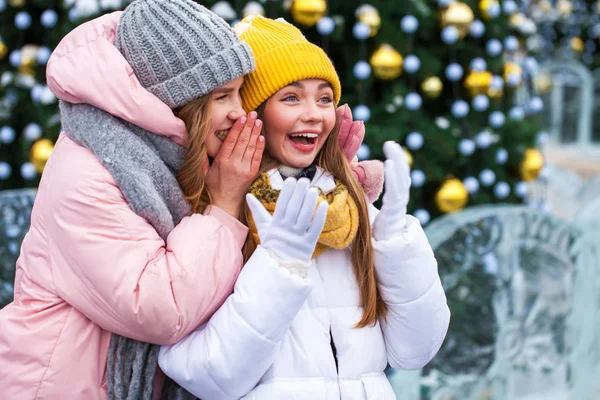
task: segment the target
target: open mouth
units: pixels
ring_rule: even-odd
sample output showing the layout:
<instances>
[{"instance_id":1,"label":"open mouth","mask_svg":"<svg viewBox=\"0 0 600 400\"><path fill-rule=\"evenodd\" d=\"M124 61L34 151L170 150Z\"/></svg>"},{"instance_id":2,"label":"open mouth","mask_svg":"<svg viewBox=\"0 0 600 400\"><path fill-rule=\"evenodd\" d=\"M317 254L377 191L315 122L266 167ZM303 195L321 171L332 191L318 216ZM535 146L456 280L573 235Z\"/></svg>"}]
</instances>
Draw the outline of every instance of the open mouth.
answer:
<instances>
[{"instance_id":1,"label":"open mouth","mask_svg":"<svg viewBox=\"0 0 600 400\"><path fill-rule=\"evenodd\" d=\"M295 147L301 150L305 151L309 151L313 149L316 145L319 135L315 133L300 133L296 134L292 134L288 135L289 139Z\"/></svg>"},{"instance_id":2,"label":"open mouth","mask_svg":"<svg viewBox=\"0 0 600 400\"><path fill-rule=\"evenodd\" d=\"M229 130L217 130L219 131L215 131L215 133L214 133L220 141L224 141L228 134Z\"/></svg>"}]
</instances>

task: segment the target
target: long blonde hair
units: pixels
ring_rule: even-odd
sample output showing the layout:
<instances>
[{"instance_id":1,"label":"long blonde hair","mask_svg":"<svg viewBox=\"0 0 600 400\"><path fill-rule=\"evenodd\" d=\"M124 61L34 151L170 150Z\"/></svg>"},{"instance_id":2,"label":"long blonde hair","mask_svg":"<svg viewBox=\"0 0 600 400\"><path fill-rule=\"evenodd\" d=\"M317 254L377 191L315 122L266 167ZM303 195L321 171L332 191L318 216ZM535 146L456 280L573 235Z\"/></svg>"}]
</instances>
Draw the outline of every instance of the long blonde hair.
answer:
<instances>
[{"instance_id":1,"label":"long blonde hair","mask_svg":"<svg viewBox=\"0 0 600 400\"><path fill-rule=\"evenodd\" d=\"M209 132L210 134L212 101L210 93L183 106L174 112L185 123L188 133L188 145L185 154L183 165L177 175L177 179L183 191L185 198L190 202L192 213L202 213L211 202L210 194L205 186L205 174L204 167L208 160L208 156L205 143Z\"/></svg>"},{"instance_id":2,"label":"long blonde hair","mask_svg":"<svg viewBox=\"0 0 600 400\"><path fill-rule=\"evenodd\" d=\"M337 124L331 133L316 158L316 165L329 172L338 179L347 187L349 194L357 205L359 216L359 225L357 234L351 245L353 270L358 284L361 299L363 306L363 315L360 321L356 324L357 329L375 324L380 317L386 318L387 307L378 290L373 258L373 249L370 222L367 203L363 189L353 173L350 165L343 153L338 143L338 132ZM244 260L248 260L258 245L249 234L243 247ZM276 166L279 164L265 151L261 165L261 171L263 172ZM266 101L256 110L261 119ZM246 204L244 215L247 221L250 212Z\"/></svg>"}]
</instances>

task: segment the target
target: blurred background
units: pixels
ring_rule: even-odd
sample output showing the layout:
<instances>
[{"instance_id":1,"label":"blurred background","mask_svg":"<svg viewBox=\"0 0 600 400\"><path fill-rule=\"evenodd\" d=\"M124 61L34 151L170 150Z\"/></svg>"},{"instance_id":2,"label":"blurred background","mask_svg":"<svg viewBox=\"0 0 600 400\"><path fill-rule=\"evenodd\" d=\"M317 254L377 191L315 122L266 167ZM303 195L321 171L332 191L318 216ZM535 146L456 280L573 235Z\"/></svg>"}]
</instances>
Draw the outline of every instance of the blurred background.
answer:
<instances>
[{"instance_id":1,"label":"blurred background","mask_svg":"<svg viewBox=\"0 0 600 400\"><path fill-rule=\"evenodd\" d=\"M388 371L399 399L457 400L462 399L600 399L600 160L600 1L575 0L368 0L309 0L213 1L198 1L232 24L248 15L259 14L274 18L282 17L301 28L308 39L325 49L342 79L342 103L349 103L355 118L366 121L366 136L358 155L362 159L382 158L382 142L393 139L403 145L412 166L412 185L409 212L419 218L434 248L453 317L446 341L438 356L423 371ZM0 0L0 308L12 300L15 261L28 226L36 188L61 127L57 100L45 83L45 67L52 51L63 36L78 25L104 13L124 9L129 0Z\"/></svg>"}]
</instances>

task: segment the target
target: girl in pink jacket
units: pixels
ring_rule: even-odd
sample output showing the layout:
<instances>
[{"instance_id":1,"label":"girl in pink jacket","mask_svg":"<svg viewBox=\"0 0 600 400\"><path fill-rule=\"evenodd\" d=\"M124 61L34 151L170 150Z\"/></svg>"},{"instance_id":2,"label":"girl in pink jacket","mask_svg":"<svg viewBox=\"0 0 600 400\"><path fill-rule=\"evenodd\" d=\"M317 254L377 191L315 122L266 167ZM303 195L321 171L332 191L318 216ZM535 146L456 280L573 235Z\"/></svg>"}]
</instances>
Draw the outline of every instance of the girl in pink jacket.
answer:
<instances>
[{"instance_id":1,"label":"girl in pink jacket","mask_svg":"<svg viewBox=\"0 0 600 400\"><path fill-rule=\"evenodd\" d=\"M249 230L237 219L244 195L258 170L264 145L255 115L245 116L238 93L244 76L255 68L250 47L239 40L226 22L191 0L137 0L123 12L115 12L78 27L63 39L48 62L47 84L60 99L63 129L41 180L28 231L16 268L14 302L0 311L0 385L4 399L54 399L159 398L163 385L157 366L158 345L176 343L210 317L230 293L242 264L241 248ZM192 189L184 193L178 181L193 180ZM208 170L208 156L215 160ZM207 189L213 204L208 206Z\"/></svg>"},{"instance_id":2,"label":"girl in pink jacket","mask_svg":"<svg viewBox=\"0 0 600 400\"><path fill-rule=\"evenodd\" d=\"M0 386L5 399L54 399L159 398L165 378L156 367L157 346L176 343L209 318L231 292L242 265L241 250L249 229L237 220L246 191L256 176L264 146L255 112L245 116L238 95L243 75L253 70L254 62L249 47L238 40L225 22L191 0L137 0L124 11L108 14L77 28L61 41L48 63L46 82L61 102L63 129L41 180L31 219L31 228L24 241L16 272L14 302L0 311ZM353 158L365 132L361 122L353 122L347 106L339 109L340 142L349 159ZM362 163L354 168L372 201L381 191L381 165Z\"/></svg>"}]
</instances>

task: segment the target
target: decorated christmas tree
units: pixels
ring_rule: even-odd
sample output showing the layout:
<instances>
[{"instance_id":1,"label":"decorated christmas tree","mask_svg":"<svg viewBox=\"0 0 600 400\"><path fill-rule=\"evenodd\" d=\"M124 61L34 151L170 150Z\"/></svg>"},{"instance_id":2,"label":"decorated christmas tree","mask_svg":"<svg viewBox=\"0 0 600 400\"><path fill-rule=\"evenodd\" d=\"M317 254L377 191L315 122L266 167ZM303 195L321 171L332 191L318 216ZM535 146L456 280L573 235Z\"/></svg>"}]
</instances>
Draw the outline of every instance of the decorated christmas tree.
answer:
<instances>
[{"instance_id":1,"label":"decorated christmas tree","mask_svg":"<svg viewBox=\"0 0 600 400\"><path fill-rule=\"evenodd\" d=\"M539 127L539 113L544 106L531 84L537 63L525 54L524 43L536 30L535 24L522 13L517 2L506 0L501 4L495 0L469 1L412 1L403 3L401 8L396 2L372 1L367 5L359 1L325 3L318 0L295 0L286 17L301 26L310 39L326 48L342 78L343 100L353 107L355 118L367 120L367 135L361 156L382 158L381 145L386 140L395 140L404 145L412 160L412 188L410 210L424 223L446 212L457 211L465 206L500 202L519 203L524 198L527 188L526 182L536 178L543 164L542 156L535 148Z\"/></svg>"},{"instance_id":2,"label":"decorated christmas tree","mask_svg":"<svg viewBox=\"0 0 600 400\"><path fill-rule=\"evenodd\" d=\"M45 69L52 50L65 34L82 22L101 13L121 8L124 4L121 0L86 1L12 0L0 0L0 190L24 187L36 187L45 164L52 151L56 139L60 131L60 118L57 105L57 100L47 87L45 80Z\"/></svg>"},{"instance_id":3,"label":"decorated christmas tree","mask_svg":"<svg viewBox=\"0 0 600 400\"><path fill-rule=\"evenodd\" d=\"M412 162L412 190L409 208L424 223L446 212L456 211L468 205L522 201L527 189L525 181L535 179L543 163L541 156L534 148L538 131L538 113L543 107L542 101L535 95L531 75L536 63L525 55L524 43L537 29L513 0L455 1L412 0L399 6L396 2L375 0L367 4L357 0L338 1L310 0L248 2L237 0L231 3L208 1L200 2L233 24L246 15L261 14L274 18L283 17L300 27L308 38L327 51L342 79L343 102L351 104L355 118L367 121L367 136L359 154L360 158L383 158L380 145L387 140L395 140L404 145ZM45 84L45 65L52 49L64 35L78 24L105 12L125 7L130 1L110 0L44 1L0 0L0 189L35 186L60 129L56 100Z\"/></svg>"}]
</instances>

